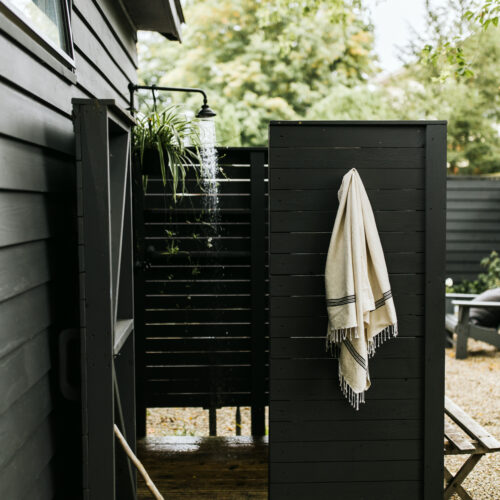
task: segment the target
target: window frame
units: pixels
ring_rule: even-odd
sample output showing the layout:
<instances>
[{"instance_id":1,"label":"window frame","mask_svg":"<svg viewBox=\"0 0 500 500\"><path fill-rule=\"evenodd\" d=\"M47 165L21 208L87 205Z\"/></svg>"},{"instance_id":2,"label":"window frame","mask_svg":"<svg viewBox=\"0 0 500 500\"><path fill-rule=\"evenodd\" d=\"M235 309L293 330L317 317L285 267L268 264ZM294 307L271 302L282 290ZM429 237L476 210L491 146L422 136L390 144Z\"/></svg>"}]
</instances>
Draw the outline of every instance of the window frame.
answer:
<instances>
[{"instance_id":1,"label":"window frame","mask_svg":"<svg viewBox=\"0 0 500 500\"><path fill-rule=\"evenodd\" d=\"M67 46L65 50L56 44L51 40L26 16L9 0L0 0L0 12L2 12L15 24L39 45L67 67L74 71L76 69L74 57L74 50L71 23L72 0L57 0L61 2L63 18L63 28Z\"/></svg>"}]
</instances>

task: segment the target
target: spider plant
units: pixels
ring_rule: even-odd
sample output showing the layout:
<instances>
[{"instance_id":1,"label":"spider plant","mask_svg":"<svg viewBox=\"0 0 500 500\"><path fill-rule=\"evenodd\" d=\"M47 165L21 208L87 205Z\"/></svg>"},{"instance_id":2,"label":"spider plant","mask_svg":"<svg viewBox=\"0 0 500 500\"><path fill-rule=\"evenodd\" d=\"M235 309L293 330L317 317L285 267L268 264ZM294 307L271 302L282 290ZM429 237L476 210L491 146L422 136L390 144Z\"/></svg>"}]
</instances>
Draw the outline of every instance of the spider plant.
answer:
<instances>
[{"instance_id":1,"label":"spider plant","mask_svg":"<svg viewBox=\"0 0 500 500\"><path fill-rule=\"evenodd\" d=\"M201 161L199 149L200 143L198 127L196 123L184 117L178 106L172 105L160 111L154 110L148 113L136 117L136 125L134 129L133 142L134 150L139 156L140 163L142 168L145 151L152 151L156 153L160 167L163 184L166 185L168 179L167 174L167 166L169 170L172 187L173 198L175 202L180 187L181 194L185 192L185 181L188 168L192 167L196 177L198 180Z\"/></svg>"}]
</instances>

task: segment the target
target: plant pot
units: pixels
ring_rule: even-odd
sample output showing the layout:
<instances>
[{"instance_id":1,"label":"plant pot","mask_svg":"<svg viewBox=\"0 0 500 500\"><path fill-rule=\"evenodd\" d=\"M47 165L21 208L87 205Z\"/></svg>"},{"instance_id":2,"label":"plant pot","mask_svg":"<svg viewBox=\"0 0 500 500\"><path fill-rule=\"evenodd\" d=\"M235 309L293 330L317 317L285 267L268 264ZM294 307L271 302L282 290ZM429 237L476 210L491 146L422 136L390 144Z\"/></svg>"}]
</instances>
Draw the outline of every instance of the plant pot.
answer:
<instances>
[{"instance_id":1,"label":"plant pot","mask_svg":"<svg viewBox=\"0 0 500 500\"><path fill-rule=\"evenodd\" d=\"M141 162L140 155L137 151L133 153L133 160L134 168L138 168L141 169L142 174L154 177L162 177L160 162L158 152L155 150L149 149L144 151L142 162L142 167ZM170 180L171 176L170 170L168 167L168 157L165 153L164 158L166 170L165 171L166 178Z\"/></svg>"}]
</instances>

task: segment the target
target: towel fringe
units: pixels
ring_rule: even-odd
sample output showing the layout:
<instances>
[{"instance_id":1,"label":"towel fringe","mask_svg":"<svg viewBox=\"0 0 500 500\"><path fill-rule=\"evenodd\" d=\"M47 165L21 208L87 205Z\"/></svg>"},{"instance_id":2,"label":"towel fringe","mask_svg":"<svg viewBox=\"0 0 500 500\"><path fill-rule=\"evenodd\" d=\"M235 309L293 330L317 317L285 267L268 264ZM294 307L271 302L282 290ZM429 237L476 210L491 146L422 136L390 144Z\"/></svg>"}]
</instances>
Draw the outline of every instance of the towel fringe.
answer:
<instances>
[{"instance_id":1,"label":"towel fringe","mask_svg":"<svg viewBox=\"0 0 500 500\"><path fill-rule=\"evenodd\" d=\"M358 326L347 328L329 329L327 337L327 346L330 344L337 344L343 342L347 337L351 340L354 338L358 338Z\"/></svg>"},{"instance_id":2,"label":"towel fringe","mask_svg":"<svg viewBox=\"0 0 500 500\"><path fill-rule=\"evenodd\" d=\"M356 393L350 386L345 379L342 374L339 366L339 380L341 389L343 394L349 402L353 408L357 411L359 410L359 406L361 403L365 403L365 392Z\"/></svg>"},{"instance_id":3,"label":"towel fringe","mask_svg":"<svg viewBox=\"0 0 500 500\"><path fill-rule=\"evenodd\" d=\"M370 340L368 342L368 356L373 357L375 353L377 348L383 344L383 343L391 338L398 336L398 324L397 322L392 325L390 325L379 332Z\"/></svg>"}]
</instances>

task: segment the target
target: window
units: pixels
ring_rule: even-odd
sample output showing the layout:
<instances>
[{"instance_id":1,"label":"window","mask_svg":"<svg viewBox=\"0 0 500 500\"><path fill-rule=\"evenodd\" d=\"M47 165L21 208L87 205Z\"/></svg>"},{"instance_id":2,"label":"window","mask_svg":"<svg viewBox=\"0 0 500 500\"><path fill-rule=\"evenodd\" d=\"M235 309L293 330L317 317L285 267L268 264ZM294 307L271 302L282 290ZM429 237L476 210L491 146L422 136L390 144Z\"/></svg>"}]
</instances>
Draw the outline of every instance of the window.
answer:
<instances>
[{"instance_id":1,"label":"window","mask_svg":"<svg viewBox=\"0 0 500 500\"><path fill-rule=\"evenodd\" d=\"M33 30L34 34L44 42L56 49L60 54L61 51L72 59L72 44L67 0L3 0L5 5L24 23Z\"/></svg>"}]
</instances>

